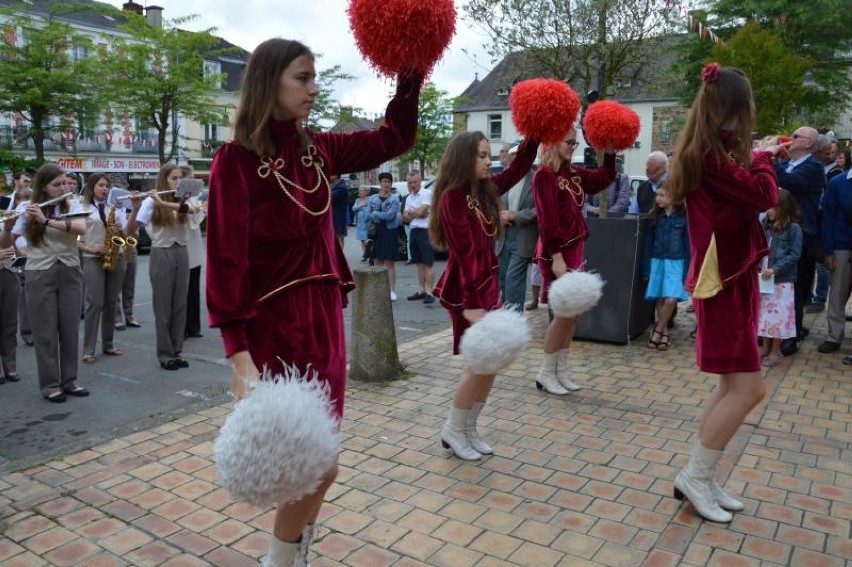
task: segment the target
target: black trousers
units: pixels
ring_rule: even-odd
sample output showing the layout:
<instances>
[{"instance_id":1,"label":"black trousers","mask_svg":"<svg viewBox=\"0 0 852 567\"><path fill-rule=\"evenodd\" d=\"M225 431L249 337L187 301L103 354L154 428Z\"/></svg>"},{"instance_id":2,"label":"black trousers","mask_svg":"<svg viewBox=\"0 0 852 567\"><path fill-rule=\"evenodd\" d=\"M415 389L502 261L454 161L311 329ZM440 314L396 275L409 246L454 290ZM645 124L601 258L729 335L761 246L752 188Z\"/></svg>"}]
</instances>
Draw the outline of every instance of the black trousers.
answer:
<instances>
[{"instance_id":1,"label":"black trousers","mask_svg":"<svg viewBox=\"0 0 852 567\"><path fill-rule=\"evenodd\" d=\"M803 320L803 313L804 305L812 288L814 279L816 263L816 257L814 245L815 241L812 239L807 242L803 243L801 256L797 265L797 279L794 285L795 309L795 313L797 337L802 338Z\"/></svg>"},{"instance_id":2,"label":"black trousers","mask_svg":"<svg viewBox=\"0 0 852 567\"><path fill-rule=\"evenodd\" d=\"M187 313L185 331L185 335L198 335L201 333L200 312L200 284L201 266L189 269L189 284L187 300Z\"/></svg>"}]
</instances>

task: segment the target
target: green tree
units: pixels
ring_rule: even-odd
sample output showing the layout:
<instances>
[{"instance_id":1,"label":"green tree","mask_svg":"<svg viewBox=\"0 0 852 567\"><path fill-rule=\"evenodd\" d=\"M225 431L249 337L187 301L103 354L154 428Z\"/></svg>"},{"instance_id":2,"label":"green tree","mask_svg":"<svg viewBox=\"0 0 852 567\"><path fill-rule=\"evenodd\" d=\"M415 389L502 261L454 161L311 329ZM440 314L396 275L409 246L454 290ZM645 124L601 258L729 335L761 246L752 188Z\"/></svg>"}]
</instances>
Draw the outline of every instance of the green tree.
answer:
<instances>
[{"instance_id":1,"label":"green tree","mask_svg":"<svg viewBox=\"0 0 852 567\"><path fill-rule=\"evenodd\" d=\"M832 127L840 114L852 102L852 75L848 71L849 54L852 49L852 35L843 16L848 10L849 0L711 0L705 4L706 13L699 14L699 19L705 22L727 42L745 25L752 22L778 37L787 53L810 59L816 86L811 88L808 96L800 100L797 116L799 122L805 122L815 126ZM683 88L680 93L684 101L691 102L699 85L700 67L707 59L709 44L693 32L689 45L681 51L677 68Z\"/></svg>"},{"instance_id":2,"label":"green tree","mask_svg":"<svg viewBox=\"0 0 852 567\"><path fill-rule=\"evenodd\" d=\"M760 135L774 134L789 131L792 124L801 106L809 97L809 89L803 85L806 71L814 65L810 58L797 55L789 51L778 36L771 31L763 29L754 21L741 28L727 43L716 44L711 51L711 58L722 65L737 67L743 70L750 79L755 98L757 110L757 130Z\"/></svg>"},{"instance_id":3,"label":"green tree","mask_svg":"<svg viewBox=\"0 0 852 567\"><path fill-rule=\"evenodd\" d=\"M452 117L454 102L448 95L446 91L440 90L430 81L424 87L420 95L418 111L418 127L414 146L399 158L403 164L416 163L421 173L425 173L426 168L434 166L439 160L448 141L453 136L453 126Z\"/></svg>"},{"instance_id":4,"label":"green tree","mask_svg":"<svg viewBox=\"0 0 852 567\"><path fill-rule=\"evenodd\" d=\"M3 10L5 33L0 48L0 111L20 113L27 123L26 138L32 138L37 162L44 163L45 139L55 137L58 141L63 132L71 133L70 140L74 140L74 132L78 127L91 128L99 113L98 108L105 103L99 86L102 82L102 67L92 54L92 42L58 17L69 8L50 3L45 14L36 15L27 11L28 5L16 5ZM73 144L69 141L67 148L73 152Z\"/></svg>"},{"instance_id":5,"label":"green tree","mask_svg":"<svg viewBox=\"0 0 852 567\"><path fill-rule=\"evenodd\" d=\"M308 125L315 130L322 130L335 125L343 125L347 117L351 119L358 110L354 108L345 113L341 111L341 105L334 97L335 88L338 83L352 81L356 77L343 71L339 64L318 73L316 78L319 94L315 97L308 121ZM315 56L318 60L321 55Z\"/></svg>"},{"instance_id":6,"label":"green tree","mask_svg":"<svg viewBox=\"0 0 852 567\"><path fill-rule=\"evenodd\" d=\"M214 36L215 29L211 28L198 32L189 32L178 28L195 20L198 16L188 16L164 22L162 27L150 26L145 18L128 12L121 12L126 21L120 28L128 37L115 36L112 40L111 48L106 57L108 67L111 71L110 90L120 113L130 113L141 123L156 128L158 155L161 164L174 159L179 150L180 130L177 117L181 116L202 124L221 123L226 113L226 106L218 102L215 95L221 88L224 75L205 71L204 60L229 51L218 48L220 40Z\"/></svg>"},{"instance_id":7,"label":"green tree","mask_svg":"<svg viewBox=\"0 0 852 567\"><path fill-rule=\"evenodd\" d=\"M523 69L517 70L521 74L543 74L580 85L583 92L596 88L603 98L617 94L620 85L648 79L649 69L642 69L643 65L663 49L665 34L671 27L673 11L666 0L468 0L464 7L470 22L483 28L491 38L490 53L495 61L515 52L524 52Z\"/></svg>"}]
</instances>

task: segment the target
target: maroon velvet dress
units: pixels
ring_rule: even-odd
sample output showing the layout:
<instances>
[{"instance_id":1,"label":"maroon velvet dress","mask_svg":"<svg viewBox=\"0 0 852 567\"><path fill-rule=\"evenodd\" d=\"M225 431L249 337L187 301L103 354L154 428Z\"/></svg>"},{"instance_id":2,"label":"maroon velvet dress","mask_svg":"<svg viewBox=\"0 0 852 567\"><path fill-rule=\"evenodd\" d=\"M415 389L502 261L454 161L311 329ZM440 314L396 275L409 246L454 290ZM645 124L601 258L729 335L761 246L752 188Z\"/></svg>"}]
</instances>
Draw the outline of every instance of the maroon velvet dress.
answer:
<instances>
[{"instance_id":1,"label":"maroon velvet dress","mask_svg":"<svg viewBox=\"0 0 852 567\"><path fill-rule=\"evenodd\" d=\"M699 369L704 372L722 374L759 371L761 367L756 339L760 304L758 281L758 262L770 252L758 215L774 206L777 201L777 182L770 152L757 152L749 169L744 168L726 156L710 155L705 160L702 184L685 199L692 260L687 277L686 289L693 293L713 236L715 239L720 287L711 298L693 300L698 327L696 337L696 352Z\"/></svg>"},{"instance_id":2,"label":"maroon velvet dress","mask_svg":"<svg viewBox=\"0 0 852 567\"><path fill-rule=\"evenodd\" d=\"M413 145L417 126L417 110L422 77L399 79L396 95L387 108L385 124L379 129L346 134L309 132L313 145L305 153L300 149L295 121L272 122L271 131L277 149L274 157L262 159L236 142L226 144L217 152L211 168L207 232L207 262L206 293L210 326L221 328L226 357L247 350L259 369L280 372L282 363L317 372L319 379L329 381L338 419L343 415L346 359L342 310L345 305L345 294L354 287L353 278L333 230L328 175L369 170L400 154Z\"/></svg>"},{"instance_id":3,"label":"maroon velvet dress","mask_svg":"<svg viewBox=\"0 0 852 567\"><path fill-rule=\"evenodd\" d=\"M480 218L468 204L469 188L459 187L446 191L440 205L441 223L448 247L448 259L444 271L433 292L449 312L453 327L453 353L458 355L461 337L470 324L462 315L463 310L476 309L493 310L501 306L498 276L499 264L494 249L495 227ZM536 155L538 143L524 141L519 148L515 159L507 169L492 178L500 194L507 192L529 172Z\"/></svg>"},{"instance_id":4,"label":"maroon velvet dress","mask_svg":"<svg viewBox=\"0 0 852 567\"><path fill-rule=\"evenodd\" d=\"M552 268L552 258L554 253L561 252L569 270L575 271L582 270L584 259L584 241L588 238L589 232L582 212L586 194L595 194L607 188L616 177L615 154L605 154L603 166L595 169L587 169L574 166L570 172L565 164L556 174L548 167L541 167L535 174L532 186L538 221L539 237L534 256L538 264L542 277L542 300L546 303L549 286L556 278Z\"/></svg>"}]
</instances>

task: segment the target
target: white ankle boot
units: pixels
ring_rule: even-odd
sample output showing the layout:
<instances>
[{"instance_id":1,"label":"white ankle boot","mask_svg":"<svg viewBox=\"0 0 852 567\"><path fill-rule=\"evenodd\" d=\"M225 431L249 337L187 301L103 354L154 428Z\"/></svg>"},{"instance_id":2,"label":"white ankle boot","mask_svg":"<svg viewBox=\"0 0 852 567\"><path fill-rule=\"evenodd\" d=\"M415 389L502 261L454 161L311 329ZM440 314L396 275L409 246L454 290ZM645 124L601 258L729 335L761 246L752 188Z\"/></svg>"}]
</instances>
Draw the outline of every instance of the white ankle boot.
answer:
<instances>
[{"instance_id":1,"label":"white ankle boot","mask_svg":"<svg viewBox=\"0 0 852 567\"><path fill-rule=\"evenodd\" d=\"M674 483L674 497L680 500L688 499L700 515L706 519L715 522L726 523L732 521L732 515L721 508L717 502L714 490L715 483L713 478L716 466L723 452L703 447L698 441L694 448L688 464L676 477Z\"/></svg>"},{"instance_id":2,"label":"white ankle boot","mask_svg":"<svg viewBox=\"0 0 852 567\"><path fill-rule=\"evenodd\" d=\"M271 538L270 547L268 553L261 560L260 567L311 567L307 560L308 552L316 531L316 526L313 524L308 524L303 531L299 542L290 543L280 540L273 534Z\"/></svg>"},{"instance_id":3,"label":"white ankle boot","mask_svg":"<svg viewBox=\"0 0 852 567\"><path fill-rule=\"evenodd\" d=\"M557 353L543 353L541 368L536 378L536 386L539 390L543 390L555 395L565 395L569 393L559 382L556 375L557 365Z\"/></svg>"},{"instance_id":4,"label":"white ankle boot","mask_svg":"<svg viewBox=\"0 0 852 567\"><path fill-rule=\"evenodd\" d=\"M472 448L479 453L483 455L488 455L493 454L493 449L478 435L476 423L481 412L484 407L484 403L478 402L474 402L468 417L467 428L467 434Z\"/></svg>"},{"instance_id":5,"label":"white ankle boot","mask_svg":"<svg viewBox=\"0 0 852 567\"><path fill-rule=\"evenodd\" d=\"M456 456L464 460L480 460L481 454L472 447L470 441L467 431L469 417L471 410L451 407L449 416L442 429L441 438L442 444L444 448L450 448Z\"/></svg>"},{"instance_id":6,"label":"white ankle boot","mask_svg":"<svg viewBox=\"0 0 852 567\"><path fill-rule=\"evenodd\" d=\"M714 482L713 485L713 493L716 500L720 507L726 510L733 511L740 511L744 509L744 504L725 492L718 483Z\"/></svg>"},{"instance_id":7,"label":"white ankle boot","mask_svg":"<svg viewBox=\"0 0 852 567\"><path fill-rule=\"evenodd\" d=\"M576 391L582 388L578 385L571 379L568 364L569 349L563 349L557 352L556 365L556 374L557 380L562 387L569 391Z\"/></svg>"},{"instance_id":8,"label":"white ankle boot","mask_svg":"<svg viewBox=\"0 0 852 567\"><path fill-rule=\"evenodd\" d=\"M260 567L294 567L299 554L300 542L295 543L285 542L279 539L273 534L271 538L270 545L268 552L261 560Z\"/></svg>"}]
</instances>

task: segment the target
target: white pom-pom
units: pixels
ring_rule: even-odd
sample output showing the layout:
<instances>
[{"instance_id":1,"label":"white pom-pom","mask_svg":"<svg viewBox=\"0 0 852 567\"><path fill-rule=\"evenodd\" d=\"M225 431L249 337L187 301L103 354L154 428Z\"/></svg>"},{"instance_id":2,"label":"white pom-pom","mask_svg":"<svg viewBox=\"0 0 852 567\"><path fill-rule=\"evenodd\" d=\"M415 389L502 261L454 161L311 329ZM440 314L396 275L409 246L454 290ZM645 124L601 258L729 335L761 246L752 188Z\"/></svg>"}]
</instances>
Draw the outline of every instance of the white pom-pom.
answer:
<instances>
[{"instance_id":1,"label":"white pom-pom","mask_svg":"<svg viewBox=\"0 0 852 567\"><path fill-rule=\"evenodd\" d=\"M570 318L578 316L594 307L601 298L604 282L598 274L576 271L568 272L553 282L548 290L549 306L555 315L562 318Z\"/></svg>"},{"instance_id":2,"label":"white pom-pom","mask_svg":"<svg viewBox=\"0 0 852 567\"><path fill-rule=\"evenodd\" d=\"M325 473L334 463L339 451L339 440L327 383L315 378L309 381L293 367L285 366L285 374L272 377L265 373L264 380L252 384L249 392L245 398L236 403L233 413L228 417L215 443L215 456L219 483L230 492L235 499L259 506L280 505L296 501L316 491Z\"/></svg>"},{"instance_id":3,"label":"white pom-pom","mask_svg":"<svg viewBox=\"0 0 852 567\"><path fill-rule=\"evenodd\" d=\"M507 367L526 349L530 338L529 328L525 317L516 311L503 309L489 312L481 319L466 330L460 341L460 350L464 360L469 369L476 374L493 375Z\"/></svg>"}]
</instances>

